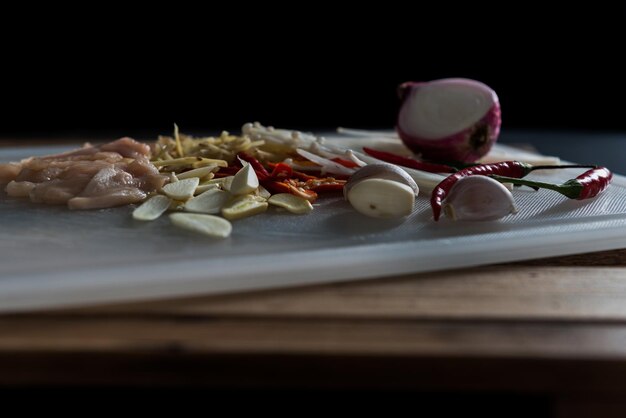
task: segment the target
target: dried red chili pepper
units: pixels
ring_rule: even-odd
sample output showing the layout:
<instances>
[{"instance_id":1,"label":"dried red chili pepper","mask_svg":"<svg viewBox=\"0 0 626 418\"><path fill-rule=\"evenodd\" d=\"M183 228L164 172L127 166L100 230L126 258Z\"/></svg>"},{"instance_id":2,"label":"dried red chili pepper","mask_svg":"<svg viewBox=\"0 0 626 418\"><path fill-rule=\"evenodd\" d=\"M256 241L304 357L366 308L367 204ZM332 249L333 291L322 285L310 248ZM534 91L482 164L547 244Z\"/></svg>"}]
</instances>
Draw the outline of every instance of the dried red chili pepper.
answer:
<instances>
[{"instance_id":1,"label":"dried red chili pepper","mask_svg":"<svg viewBox=\"0 0 626 418\"><path fill-rule=\"evenodd\" d=\"M574 179L571 179L561 184L556 184L520 179L502 176L490 176L502 182L528 186L536 189L543 188L558 192L571 199L583 200L595 197L607 188L611 182L613 175L611 171L604 167L595 167L578 176Z\"/></svg>"},{"instance_id":2,"label":"dried red chili pepper","mask_svg":"<svg viewBox=\"0 0 626 418\"><path fill-rule=\"evenodd\" d=\"M408 157L402 156L384 151L377 150L367 147L363 147L364 152L373 157L388 163L424 171L435 173L453 173L458 170L454 167L442 164L438 164L419 161Z\"/></svg>"},{"instance_id":3,"label":"dried red chili pepper","mask_svg":"<svg viewBox=\"0 0 626 418\"><path fill-rule=\"evenodd\" d=\"M271 175L270 173L270 178L275 179L282 177L283 178L289 178L293 175L293 170L291 166L287 164L283 163L277 163L273 165Z\"/></svg>"}]
</instances>

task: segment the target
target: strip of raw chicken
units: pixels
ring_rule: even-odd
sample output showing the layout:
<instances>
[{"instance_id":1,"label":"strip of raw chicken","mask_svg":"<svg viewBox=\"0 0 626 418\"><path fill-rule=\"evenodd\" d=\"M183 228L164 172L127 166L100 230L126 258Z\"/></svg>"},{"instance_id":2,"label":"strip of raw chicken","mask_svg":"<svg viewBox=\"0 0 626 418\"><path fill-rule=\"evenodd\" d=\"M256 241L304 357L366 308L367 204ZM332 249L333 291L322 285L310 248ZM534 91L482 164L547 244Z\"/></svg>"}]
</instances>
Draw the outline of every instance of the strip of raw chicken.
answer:
<instances>
[{"instance_id":1,"label":"strip of raw chicken","mask_svg":"<svg viewBox=\"0 0 626 418\"><path fill-rule=\"evenodd\" d=\"M150 192L160 189L167 180L149 160L150 147L129 138L122 138L110 143L95 147L90 145L69 152L41 157L32 157L17 163L0 164L0 184L6 184L5 191L12 197L29 197L32 202L51 204L67 204L70 209L97 209L142 202Z\"/></svg>"}]
</instances>

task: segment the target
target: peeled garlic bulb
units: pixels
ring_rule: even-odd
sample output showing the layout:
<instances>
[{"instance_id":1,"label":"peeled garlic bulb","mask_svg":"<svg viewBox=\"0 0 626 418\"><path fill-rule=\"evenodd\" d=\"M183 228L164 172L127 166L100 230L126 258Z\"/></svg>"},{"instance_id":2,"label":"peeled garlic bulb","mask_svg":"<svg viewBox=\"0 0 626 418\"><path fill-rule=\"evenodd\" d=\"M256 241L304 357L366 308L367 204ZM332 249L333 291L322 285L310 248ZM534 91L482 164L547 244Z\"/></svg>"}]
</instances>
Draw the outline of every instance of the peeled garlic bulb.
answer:
<instances>
[{"instance_id":1,"label":"peeled garlic bulb","mask_svg":"<svg viewBox=\"0 0 626 418\"><path fill-rule=\"evenodd\" d=\"M452 188L443 203L443 211L445 215L453 220L470 221L487 221L500 219L510 214L517 212L514 199L510 191L503 185L499 182L487 176L476 175L460 178Z\"/></svg>"}]
</instances>

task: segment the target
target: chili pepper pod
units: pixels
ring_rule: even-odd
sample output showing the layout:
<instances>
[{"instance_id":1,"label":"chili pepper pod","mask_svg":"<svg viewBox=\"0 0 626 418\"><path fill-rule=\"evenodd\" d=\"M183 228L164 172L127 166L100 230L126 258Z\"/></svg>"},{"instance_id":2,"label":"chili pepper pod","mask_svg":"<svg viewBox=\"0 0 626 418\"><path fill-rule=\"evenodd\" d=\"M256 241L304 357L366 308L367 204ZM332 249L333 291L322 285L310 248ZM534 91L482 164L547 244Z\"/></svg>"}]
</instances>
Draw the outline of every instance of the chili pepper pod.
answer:
<instances>
[{"instance_id":1,"label":"chili pepper pod","mask_svg":"<svg viewBox=\"0 0 626 418\"><path fill-rule=\"evenodd\" d=\"M580 175L561 184L555 184L515 178L495 175L490 177L504 183L510 183L516 185L523 185L537 189L542 188L552 190L562 194L571 199L583 200L592 198L598 195L608 187L612 180L613 175L611 171L604 167L595 167L585 172Z\"/></svg>"}]
</instances>

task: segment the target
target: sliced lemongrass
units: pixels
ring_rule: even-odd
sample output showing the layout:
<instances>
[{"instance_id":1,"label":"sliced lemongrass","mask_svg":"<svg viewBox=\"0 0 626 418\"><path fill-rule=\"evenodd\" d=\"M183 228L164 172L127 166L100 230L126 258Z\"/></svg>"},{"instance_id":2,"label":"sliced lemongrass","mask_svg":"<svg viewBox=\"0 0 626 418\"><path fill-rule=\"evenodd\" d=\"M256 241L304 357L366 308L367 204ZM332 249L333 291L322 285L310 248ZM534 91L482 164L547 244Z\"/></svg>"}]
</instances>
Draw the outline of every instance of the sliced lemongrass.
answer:
<instances>
[{"instance_id":1,"label":"sliced lemongrass","mask_svg":"<svg viewBox=\"0 0 626 418\"><path fill-rule=\"evenodd\" d=\"M254 192L259 186L259 181L257 176L250 163L239 170L235 175L230 186L229 190L231 194L236 195L245 195Z\"/></svg>"},{"instance_id":2,"label":"sliced lemongrass","mask_svg":"<svg viewBox=\"0 0 626 418\"><path fill-rule=\"evenodd\" d=\"M246 196L241 196L234 199L225 205L222 209L221 213L226 219L233 220L239 219L255 215L266 211L268 206L267 201L259 201L252 196L244 195Z\"/></svg>"},{"instance_id":3,"label":"sliced lemongrass","mask_svg":"<svg viewBox=\"0 0 626 418\"><path fill-rule=\"evenodd\" d=\"M224 160L214 159L199 157L185 157L181 158L178 158L166 160L159 160L151 162L157 167L169 166L188 165L193 164L197 168L208 165L214 164L220 167L227 167L228 163Z\"/></svg>"},{"instance_id":4,"label":"sliced lemongrass","mask_svg":"<svg viewBox=\"0 0 626 418\"><path fill-rule=\"evenodd\" d=\"M275 206L281 207L292 213L297 214L305 214L311 212L313 208L312 204L307 200L297 196L287 193L280 193L271 196L268 200L268 203Z\"/></svg>"},{"instance_id":5,"label":"sliced lemongrass","mask_svg":"<svg viewBox=\"0 0 626 418\"><path fill-rule=\"evenodd\" d=\"M170 208L171 201L168 197L161 195L155 195L144 202L138 207L134 210L132 215L135 220L148 221L154 220L158 218L166 211Z\"/></svg>"},{"instance_id":6,"label":"sliced lemongrass","mask_svg":"<svg viewBox=\"0 0 626 418\"><path fill-rule=\"evenodd\" d=\"M204 234L212 237L221 238L227 238L232 232L232 224L227 220L217 216L204 214L178 213L174 213L170 215L170 219L175 226L192 231Z\"/></svg>"},{"instance_id":7,"label":"sliced lemongrass","mask_svg":"<svg viewBox=\"0 0 626 418\"><path fill-rule=\"evenodd\" d=\"M184 154L180 139L178 124L174 124L174 134L176 145L176 147L179 157L184 157Z\"/></svg>"},{"instance_id":8,"label":"sliced lemongrass","mask_svg":"<svg viewBox=\"0 0 626 418\"><path fill-rule=\"evenodd\" d=\"M199 178L195 177L187 179L181 180L174 183L170 183L166 185L162 188L163 193L175 200L187 200L193 197L194 193L196 189L199 184Z\"/></svg>"},{"instance_id":9,"label":"sliced lemongrass","mask_svg":"<svg viewBox=\"0 0 626 418\"><path fill-rule=\"evenodd\" d=\"M256 195L267 200L268 199L272 196L270 192L262 186L260 184L259 186L255 192L255 196Z\"/></svg>"},{"instance_id":10,"label":"sliced lemongrass","mask_svg":"<svg viewBox=\"0 0 626 418\"><path fill-rule=\"evenodd\" d=\"M231 197L229 193L223 190L214 189L205 192L187 201L184 206L184 210L194 212L212 214L218 214Z\"/></svg>"},{"instance_id":11,"label":"sliced lemongrass","mask_svg":"<svg viewBox=\"0 0 626 418\"><path fill-rule=\"evenodd\" d=\"M219 168L216 164L209 164L209 165L199 168L194 169L184 172L178 174L178 179L181 180L194 177L203 178L211 174Z\"/></svg>"},{"instance_id":12,"label":"sliced lemongrass","mask_svg":"<svg viewBox=\"0 0 626 418\"><path fill-rule=\"evenodd\" d=\"M194 193L195 196L197 196L211 190L219 190L220 188L219 184L215 183L210 183L208 184L202 184L197 187Z\"/></svg>"}]
</instances>

